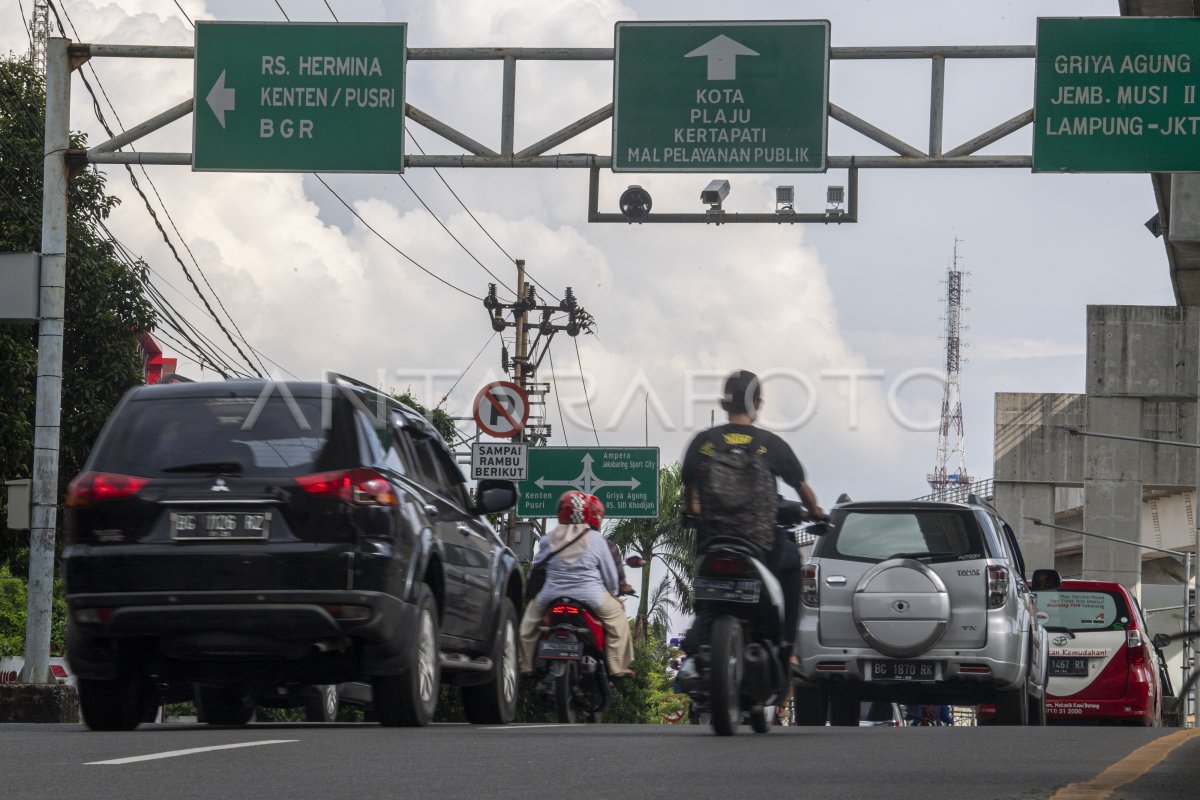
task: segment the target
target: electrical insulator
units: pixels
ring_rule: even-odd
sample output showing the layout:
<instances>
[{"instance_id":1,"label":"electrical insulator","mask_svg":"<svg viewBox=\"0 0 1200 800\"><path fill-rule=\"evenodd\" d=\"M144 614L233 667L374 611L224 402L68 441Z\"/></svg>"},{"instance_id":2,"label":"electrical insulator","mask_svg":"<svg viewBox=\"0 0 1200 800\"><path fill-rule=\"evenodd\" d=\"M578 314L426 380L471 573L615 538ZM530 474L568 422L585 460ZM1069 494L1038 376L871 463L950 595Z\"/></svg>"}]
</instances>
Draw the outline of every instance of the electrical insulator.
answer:
<instances>
[{"instance_id":1,"label":"electrical insulator","mask_svg":"<svg viewBox=\"0 0 1200 800\"><path fill-rule=\"evenodd\" d=\"M509 352L506 345L502 345L501 358L501 363L502 371L508 373L510 366Z\"/></svg>"},{"instance_id":2,"label":"electrical insulator","mask_svg":"<svg viewBox=\"0 0 1200 800\"><path fill-rule=\"evenodd\" d=\"M483 301L484 307L490 310L496 308L499 304L497 296L497 288L495 283L488 283L488 292Z\"/></svg>"},{"instance_id":3,"label":"electrical insulator","mask_svg":"<svg viewBox=\"0 0 1200 800\"><path fill-rule=\"evenodd\" d=\"M563 299L560 304L561 309L569 311L573 310L578 306L577 301L574 295L572 287L567 286L565 290Z\"/></svg>"},{"instance_id":4,"label":"electrical insulator","mask_svg":"<svg viewBox=\"0 0 1200 800\"><path fill-rule=\"evenodd\" d=\"M492 326L494 331L499 332L504 331L507 326L505 321L498 311L492 319Z\"/></svg>"}]
</instances>

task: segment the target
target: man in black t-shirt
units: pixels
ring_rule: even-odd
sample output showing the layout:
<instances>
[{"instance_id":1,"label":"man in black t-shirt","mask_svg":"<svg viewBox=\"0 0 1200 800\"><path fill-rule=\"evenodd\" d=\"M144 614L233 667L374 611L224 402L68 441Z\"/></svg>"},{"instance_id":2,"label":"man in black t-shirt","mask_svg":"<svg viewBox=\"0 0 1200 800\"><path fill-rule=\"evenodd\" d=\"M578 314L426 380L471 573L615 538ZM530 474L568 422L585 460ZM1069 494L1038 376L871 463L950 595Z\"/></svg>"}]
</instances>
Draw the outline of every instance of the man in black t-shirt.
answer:
<instances>
[{"instance_id":1,"label":"man in black t-shirt","mask_svg":"<svg viewBox=\"0 0 1200 800\"><path fill-rule=\"evenodd\" d=\"M761 384L755 373L738 369L727 378L721 403L728 416L728 423L701 432L694 437L685 454L681 471L687 514L700 516L700 491L711 456L731 448L755 444L755 455L764 459L774 475L796 490L811 519L824 519L825 515L805 477L805 471L791 447L778 435L753 426L762 406ZM780 581L784 596L784 640L781 644L784 657L789 656L798 624L801 562L797 546L782 530L778 530L774 549L765 555L764 563ZM694 625L685 638L684 650L690 654L695 652L700 625ZM705 533L702 522L698 532L698 541L703 539Z\"/></svg>"}]
</instances>

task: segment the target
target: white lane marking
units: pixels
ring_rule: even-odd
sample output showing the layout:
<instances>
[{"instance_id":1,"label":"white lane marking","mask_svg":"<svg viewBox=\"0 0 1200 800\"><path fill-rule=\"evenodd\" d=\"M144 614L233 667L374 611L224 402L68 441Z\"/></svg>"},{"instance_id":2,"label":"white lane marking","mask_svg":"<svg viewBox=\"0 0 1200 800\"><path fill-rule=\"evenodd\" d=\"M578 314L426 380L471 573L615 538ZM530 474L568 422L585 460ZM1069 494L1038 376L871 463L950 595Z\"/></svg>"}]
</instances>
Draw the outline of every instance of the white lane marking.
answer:
<instances>
[{"instance_id":1,"label":"white lane marking","mask_svg":"<svg viewBox=\"0 0 1200 800\"><path fill-rule=\"evenodd\" d=\"M130 757L92 762L85 762L85 765L118 765L153 760L175 757L213 751L273 744L292 743L300 740L264 740L259 741L183 749Z\"/></svg>"},{"instance_id":2,"label":"white lane marking","mask_svg":"<svg viewBox=\"0 0 1200 800\"><path fill-rule=\"evenodd\" d=\"M525 730L535 728L551 728L574 727L582 726L582 723L549 723L545 724L521 724L515 725L491 726L483 728L486 730Z\"/></svg>"}]
</instances>

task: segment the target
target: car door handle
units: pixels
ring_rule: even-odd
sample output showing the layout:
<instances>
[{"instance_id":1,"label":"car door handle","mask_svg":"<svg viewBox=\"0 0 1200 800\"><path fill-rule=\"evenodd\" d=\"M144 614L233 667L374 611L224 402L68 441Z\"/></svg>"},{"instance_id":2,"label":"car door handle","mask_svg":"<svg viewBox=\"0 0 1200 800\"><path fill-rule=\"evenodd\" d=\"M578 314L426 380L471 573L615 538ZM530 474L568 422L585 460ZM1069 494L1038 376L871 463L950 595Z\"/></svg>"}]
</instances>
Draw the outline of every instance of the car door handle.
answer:
<instances>
[{"instance_id":1,"label":"car door handle","mask_svg":"<svg viewBox=\"0 0 1200 800\"><path fill-rule=\"evenodd\" d=\"M844 586L847 582L847 578L844 576L827 576L826 581L827 585L834 586Z\"/></svg>"},{"instance_id":2,"label":"car door handle","mask_svg":"<svg viewBox=\"0 0 1200 800\"><path fill-rule=\"evenodd\" d=\"M424 512L432 519L436 519L439 515L439 511L436 505L427 503L423 507Z\"/></svg>"}]
</instances>

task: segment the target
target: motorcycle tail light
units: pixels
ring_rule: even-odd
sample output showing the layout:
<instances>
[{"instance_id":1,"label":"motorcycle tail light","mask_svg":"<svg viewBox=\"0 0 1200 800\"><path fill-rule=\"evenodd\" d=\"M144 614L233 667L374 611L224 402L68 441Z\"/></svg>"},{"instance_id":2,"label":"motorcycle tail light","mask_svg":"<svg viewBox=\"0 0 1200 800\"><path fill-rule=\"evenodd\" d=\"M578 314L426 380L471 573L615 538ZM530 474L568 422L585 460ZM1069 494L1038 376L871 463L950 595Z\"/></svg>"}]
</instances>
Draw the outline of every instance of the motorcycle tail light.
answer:
<instances>
[{"instance_id":1,"label":"motorcycle tail light","mask_svg":"<svg viewBox=\"0 0 1200 800\"><path fill-rule=\"evenodd\" d=\"M803 566L801 572L801 601L804 606L810 608L819 608L819 564L809 563Z\"/></svg>"},{"instance_id":2,"label":"motorcycle tail light","mask_svg":"<svg viewBox=\"0 0 1200 800\"><path fill-rule=\"evenodd\" d=\"M573 605L559 604L561 605L556 605L551 608L551 614L562 614L577 615L579 612L579 608Z\"/></svg>"},{"instance_id":3,"label":"motorcycle tail light","mask_svg":"<svg viewBox=\"0 0 1200 800\"><path fill-rule=\"evenodd\" d=\"M724 575L740 575L746 571L747 565L742 558L734 556L717 556L706 561L706 570L709 574Z\"/></svg>"},{"instance_id":4,"label":"motorcycle tail light","mask_svg":"<svg viewBox=\"0 0 1200 800\"><path fill-rule=\"evenodd\" d=\"M989 609L1001 608L1006 603L1008 595L1009 573L1008 569L1001 565L988 565L987 570L987 605Z\"/></svg>"}]
</instances>

